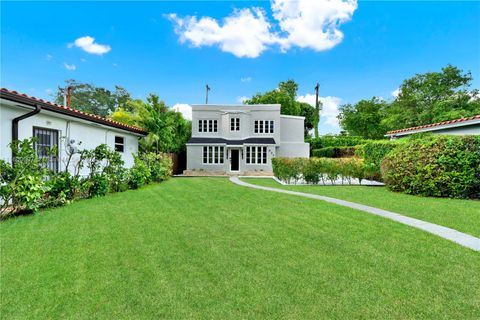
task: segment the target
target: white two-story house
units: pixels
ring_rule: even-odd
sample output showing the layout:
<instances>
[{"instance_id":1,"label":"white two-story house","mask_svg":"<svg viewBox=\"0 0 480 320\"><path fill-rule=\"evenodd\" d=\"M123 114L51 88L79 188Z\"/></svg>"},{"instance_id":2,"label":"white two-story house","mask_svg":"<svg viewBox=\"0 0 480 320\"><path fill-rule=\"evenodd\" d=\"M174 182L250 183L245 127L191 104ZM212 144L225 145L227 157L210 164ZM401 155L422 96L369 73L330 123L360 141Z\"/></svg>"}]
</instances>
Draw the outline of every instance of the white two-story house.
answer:
<instances>
[{"instance_id":1,"label":"white two-story house","mask_svg":"<svg viewBox=\"0 0 480 320\"><path fill-rule=\"evenodd\" d=\"M265 104L261 105L192 105L192 136L187 145L187 168L186 175L195 172L205 172L221 174L237 174L272 173L271 158L276 157L309 157L309 144L304 142L304 117L280 115L280 104Z\"/></svg>"}]
</instances>

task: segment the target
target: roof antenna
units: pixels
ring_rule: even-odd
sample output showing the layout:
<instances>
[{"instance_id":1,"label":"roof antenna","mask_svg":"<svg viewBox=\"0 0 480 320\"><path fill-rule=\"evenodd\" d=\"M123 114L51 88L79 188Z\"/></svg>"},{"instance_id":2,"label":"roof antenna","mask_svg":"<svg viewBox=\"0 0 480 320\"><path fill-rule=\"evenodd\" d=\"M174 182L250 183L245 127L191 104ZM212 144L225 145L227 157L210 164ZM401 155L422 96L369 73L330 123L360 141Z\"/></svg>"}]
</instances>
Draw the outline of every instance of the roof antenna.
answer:
<instances>
[{"instance_id":1,"label":"roof antenna","mask_svg":"<svg viewBox=\"0 0 480 320\"><path fill-rule=\"evenodd\" d=\"M205 104L208 104L208 94L211 89L207 83L206 86L206 98L205 102L206 100Z\"/></svg>"}]
</instances>

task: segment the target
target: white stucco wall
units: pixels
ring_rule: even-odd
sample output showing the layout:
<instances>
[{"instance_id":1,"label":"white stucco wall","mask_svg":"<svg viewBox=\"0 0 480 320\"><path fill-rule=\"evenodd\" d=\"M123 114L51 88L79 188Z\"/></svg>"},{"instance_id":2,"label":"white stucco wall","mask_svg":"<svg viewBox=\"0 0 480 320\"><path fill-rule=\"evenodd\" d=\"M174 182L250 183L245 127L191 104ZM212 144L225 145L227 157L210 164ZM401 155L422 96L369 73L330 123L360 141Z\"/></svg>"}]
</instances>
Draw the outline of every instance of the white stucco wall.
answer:
<instances>
[{"instance_id":1,"label":"white stucco wall","mask_svg":"<svg viewBox=\"0 0 480 320\"><path fill-rule=\"evenodd\" d=\"M309 144L304 142L304 117L299 117L293 116L281 115L281 134L280 145L277 149L277 157L287 157L291 158L300 157L309 158Z\"/></svg>"},{"instance_id":2,"label":"white stucco wall","mask_svg":"<svg viewBox=\"0 0 480 320\"><path fill-rule=\"evenodd\" d=\"M133 153L138 152L138 141L139 135L123 130L82 120L43 110L38 114L20 121L18 131L20 140L24 139L31 138L33 134L33 127L38 127L55 130L59 130L59 167L61 171L65 169L66 161L68 157L65 138L74 139L78 142L81 142L78 149L92 149L101 144L105 144L113 149L114 147L115 136L121 136L125 138L125 144L124 151L121 155L126 167L131 167L133 164ZM4 160L11 161L11 151L8 145L11 143L11 134L12 119L32 111L32 108L23 108L12 106L2 102L0 105L0 157ZM81 174L86 174L89 168L84 168ZM73 170L72 165L68 169ZM77 157L73 157L74 162Z\"/></svg>"},{"instance_id":3,"label":"white stucco wall","mask_svg":"<svg viewBox=\"0 0 480 320\"><path fill-rule=\"evenodd\" d=\"M271 159L276 156L276 147L272 145L267 146L267 164L247 164L245 160L246 154L246 146L229 146L217 144L211 144L207 146L224 146L224 164L203 164L203 145L188 145L187 150L187 170L194 170L196 171L201 170L206 171L227 172L225 173L231 172L231 160L230 153L232 149L239 149L239 169L238 173L243 173L247 171L272 171ZM250 146L255 146L253 145L247 145Z\"/></svg>"},{"instance_id":4,"label":"white stucco wall","mask_svg":"<svg viewBox=\"0 0 480 320\"><path fill-rule=\"evenodd\" d=\"M230 172L230 150L235 149L240 149L240 173L251 171L272 171L271 160L274 156L289 157L309 157L309 144L304 142L304 118L300 117L280 115L280 104L271 105L193 105L192 110L192 137L199 138L220 138L228 140L243 140L251 138L274 138L276 145L247 144L236 146L229 144L204 144L208 146L220 145L225 147L225 164L203 164L203 144L187 144L187 170L196 170ZM267 146L267 164L246 164L246 146ZM254 133L254 126L255 120L263 120L274 121L274 133ZM199 132L199 120L218 120L218 132ZM240 131L230 131L230 118L240 118Z\"/></svg>"},{"instance_id":5,"label":"white stucco wall","mask_svg":"<svg viewBox=\"0 0 480 320\"><path fill-rule=\"evenodd\" d=\"M192 105L192 137L213 137L222 138L230 140L237 140L255 137L270 137L274 138L276 142L280 141L280 105ZM258 133L254 133L254 120L274 120L274 134ZM198 127L198 120L218 120L218 132L199 132ZM230 131L230 118L240 118L240 131ZM303 130L302 135L303 138Z\"/></svg>"}]
</instances>

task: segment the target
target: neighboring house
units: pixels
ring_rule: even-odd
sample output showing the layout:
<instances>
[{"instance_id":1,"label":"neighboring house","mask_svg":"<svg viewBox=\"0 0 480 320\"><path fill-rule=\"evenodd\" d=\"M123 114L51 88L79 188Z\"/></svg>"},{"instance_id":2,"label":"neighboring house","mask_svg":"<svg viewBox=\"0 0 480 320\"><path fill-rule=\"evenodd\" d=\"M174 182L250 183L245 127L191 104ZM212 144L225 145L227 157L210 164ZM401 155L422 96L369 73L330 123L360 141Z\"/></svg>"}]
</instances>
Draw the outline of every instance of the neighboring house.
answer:
<instances>
[{"instance_id":1,"label":"neighboring house","mask_svg":"<svg viewBox=\"0 0 480 320\"><path fill-rule=\"evenodd\" d=\"M191 174L195 171L205 171L220 174L236 174L271 173L272 169L271 158L276 157L309 157L309 144L304 142L304 117L280 115L280 104L270 104L266 105L192 105L192 136L187 145L187 174Z\"/></svg>"},{"instance_id":2,"label":"neighboring house","mask_svg":"<svg viewBox=\"0 0 480 320\"><path fill-rule=\"evenodd\" d=\"M138 152L138 139L147 133L142 129L116 122L108 119L69 108L2 88L0 92L0 159L11 161L12 155L9 145L13 140L21 140L33 137L38 138L34 145L38 156L47 159L46 167L56 172L64 170L69 156L73 152L73 157L68 169L72 172L79 156L73 151L84 149L92 149L101 144L105 144L120 153L126 167L130 167L134 164L133 153ZM54 146L58 146L58 151L56 155L48 155L46 151ZM86 174L88 168L84 168L81 174Z\"/></svg>"},{"instance_id":3,"label":"neighboring house","mask_svg":"<svg viewBox=\"0 0 480 320\"><path fill-rule=\"evenodd\" d=\"M422 132L431 132L435 134L460 135L480 135L480 115L452 120L436 123L414 127L391 131L387 132L385 136L389 137L392 139L409 135Z\"/></svg>"}]
</instances>

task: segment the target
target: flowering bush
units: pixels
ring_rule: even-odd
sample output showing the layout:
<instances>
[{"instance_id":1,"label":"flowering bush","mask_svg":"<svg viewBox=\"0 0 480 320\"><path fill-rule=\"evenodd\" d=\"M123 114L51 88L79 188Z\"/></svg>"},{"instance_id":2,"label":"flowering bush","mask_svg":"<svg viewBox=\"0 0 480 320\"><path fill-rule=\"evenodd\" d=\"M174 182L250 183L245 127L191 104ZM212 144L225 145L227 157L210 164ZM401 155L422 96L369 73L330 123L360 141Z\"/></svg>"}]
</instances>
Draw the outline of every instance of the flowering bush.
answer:
<instances>
[{"instance_id":1,"label":"flowering bush","mask_svg":"<svg viewBox=\"0 0 480 320\"><path fill-rule=\"evenodd\" d=\"M123 168L124 163L119 153L110 149L105 145L100 145L94 149L79 151L79 160L74 169L73 175L67 170L57 173L44 169L43 161L39 159L33 147L33 139L16 142L11 144L12 152L15 156L15 166L0 159L0 218L23 211L35 211L42 207L51 207L66 204L79 198L103 196L110 192L126 191L129 187L135 189L151 182L159 182L168 179L172 173L172 161L168 155L151 153L135 155L135 164L131 169ZM80 170L85 167L89 169L88 175L84 178L80 177Z\"/></svg>"}]
</instances>

